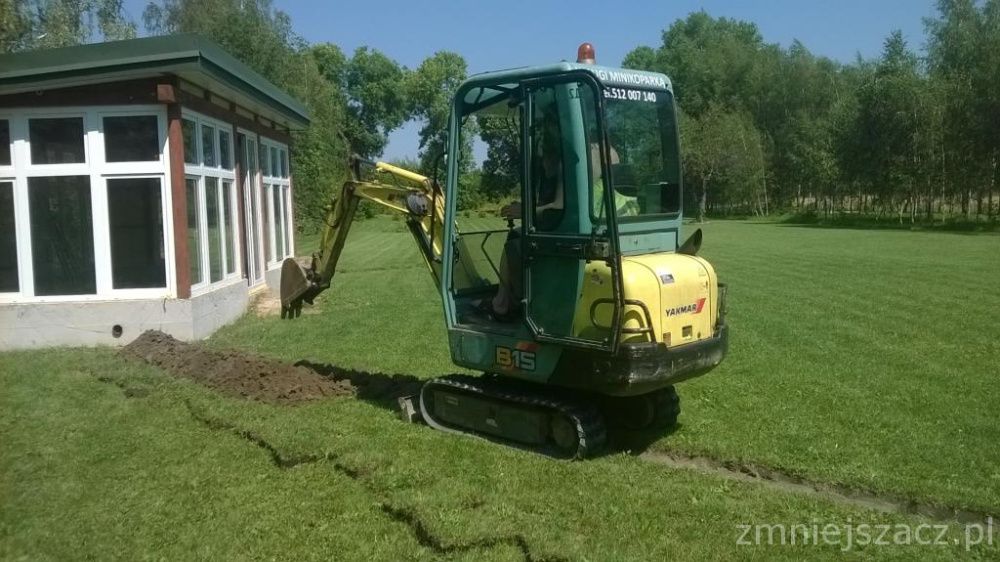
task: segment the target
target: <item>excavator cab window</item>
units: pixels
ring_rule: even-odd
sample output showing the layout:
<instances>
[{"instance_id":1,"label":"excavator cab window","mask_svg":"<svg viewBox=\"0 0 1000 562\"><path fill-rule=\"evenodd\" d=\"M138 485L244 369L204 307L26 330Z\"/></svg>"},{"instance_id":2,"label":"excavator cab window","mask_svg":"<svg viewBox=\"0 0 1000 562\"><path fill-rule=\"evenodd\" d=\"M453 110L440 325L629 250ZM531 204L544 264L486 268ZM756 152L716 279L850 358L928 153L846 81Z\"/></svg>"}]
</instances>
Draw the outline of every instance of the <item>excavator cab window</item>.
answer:
<instances>
[{"instance_id":1,"label":"excavator cab window","mask_svg":"<svg viewBox=\"0 0 1000 562\"><path fill-rule=\"evenodd\" d=\"M451 289L462 309L472 310L471 304L493 296L503 281L500 274L504 248L513 225L501 217L499 211L503 202L519 199L521 191L521 106L514 95L516 88L501 85L495 88L485 87L474 89L467 94L464 113L459 117L459 169L456 194L455 248ZM477 170L475 159L482 158Z\"/></svg>"},{"instance_id":2,"label":"excavator cab window","mask_svg":"<svg viewBox=\"0 0 1000 562\"><path fill-rule=\"evenodd\" d=\"M558 106L556 100L556 91L554 87L544 87L537 90L533 95L532 112L533 116L530 134L530 156L531 205L528 212L532 214L532 225L537 231L548 232L556 231L565 215L566 187L565 183L562 127L560 123Z\"/></svg>"},{"instance_id":3,"label":"excavator cab window","mask_svg":"<svg viewBox=\"0 0 1000 562\"><path fill-rule=\"evenodd\" d=\"M627 95L608 97L604 106L610 146L613 150L611 172L614 182L614 197L618 221L629 222L650 216L675 215L680 212L680 163L675 115L670 91L627 90Z\"/></svg>"}]
</instances>

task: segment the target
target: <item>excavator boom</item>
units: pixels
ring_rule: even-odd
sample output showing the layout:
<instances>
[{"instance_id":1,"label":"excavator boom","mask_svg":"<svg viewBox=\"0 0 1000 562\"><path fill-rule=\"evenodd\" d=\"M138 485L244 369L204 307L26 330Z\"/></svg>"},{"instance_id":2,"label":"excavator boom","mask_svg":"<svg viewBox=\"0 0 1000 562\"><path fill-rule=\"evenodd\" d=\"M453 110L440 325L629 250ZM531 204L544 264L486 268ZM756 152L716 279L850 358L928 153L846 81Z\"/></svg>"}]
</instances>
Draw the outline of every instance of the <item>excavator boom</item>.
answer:
<instances>
[{"instance_id":1,"label":"excavator boom","mask_svg":"<svg viewBox=\"0 0 1000 562\"><path fill-rule=\"evenodd\" d=\"M444 195L436 182L420 174L382 162L372 162L353 156L351 168L352 178L344 183L338 195L333 196L326 210L320 248L312 257L309 267L305 269L295 258L287 258L282 265L280 292L283 318L296 318L300 313L303 302L312 304L315 297L330 286L358 206L363 199L406 216L407 225L437 282L439 281L443 239ZM371 168L373 178L365 180L363 175L363 168Z\"/></svg>"}]
</instances>

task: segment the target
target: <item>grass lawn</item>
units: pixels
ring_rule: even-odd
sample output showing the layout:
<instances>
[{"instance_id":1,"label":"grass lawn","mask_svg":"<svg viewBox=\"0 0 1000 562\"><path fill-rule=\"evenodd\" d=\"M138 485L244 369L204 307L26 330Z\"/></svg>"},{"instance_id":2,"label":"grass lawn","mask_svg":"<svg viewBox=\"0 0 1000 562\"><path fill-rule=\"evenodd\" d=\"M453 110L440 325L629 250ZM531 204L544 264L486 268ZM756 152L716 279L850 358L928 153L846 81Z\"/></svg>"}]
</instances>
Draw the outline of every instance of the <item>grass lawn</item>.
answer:
<instances>
[{"instance_id":1,"label":"grass lawn","mask_svg":"<svg viewBox=\"0 0 1000 562\"><path fill-rule=\"evenodd\" d=\"M291 408L228 399L145 366L126 362L107 349L0 354L0 558L233 558L593 560L839 557L842 544L750 547L737 544L741 524L918 524L927 520L868 511L826 499L659 465L624 453L572 464L401 423L383 405L343 397ZM729 308L733 339L728 359L714 373L679 386L683 408L679 430L652 443L651 449L757 464L805 478L950 507L1000 514L1000 448L996 447L1000 324L992 318L1000 307L1000 240L999 236L813 228L739 222L709 223L703 251L730 286ZM212 337L211 346L238 347L290 361L306 360L369 371L427 377L455 371L448 356L440 304L429 276L401 223L380 218L356 225L331 290L296 322L250 315ZM854 556L904 559L1000 556L997 546L963 549L960 524L953 523L944 546L854 546Z\"/></svg>"}]
</instances>

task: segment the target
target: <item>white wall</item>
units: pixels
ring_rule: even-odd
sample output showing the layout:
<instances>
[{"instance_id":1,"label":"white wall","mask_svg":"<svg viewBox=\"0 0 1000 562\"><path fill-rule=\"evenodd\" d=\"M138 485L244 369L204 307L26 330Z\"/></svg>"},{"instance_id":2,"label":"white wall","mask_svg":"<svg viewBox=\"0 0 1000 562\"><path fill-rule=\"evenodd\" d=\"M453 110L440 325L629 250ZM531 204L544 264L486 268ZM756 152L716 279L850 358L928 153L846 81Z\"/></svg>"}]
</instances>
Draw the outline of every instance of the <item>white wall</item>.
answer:
<instances>
[{"instance_id":1,"label":"white wall","mask_svg":"<svg viewBox=\"0 0 1000 562\"><path fill-rule=\"evenodd\" d=\"M161 330L179 339L187 341L205 338L221 327L234 321L246 311L248 300L248 290L245 282L241 279L189 300L180 300L168 298L143 300L72 302L28 303L0 305L0 350L24 349L63 346L126 345L147 329ZM115 325L122 326L122 335L116 339L111 333Z\"/></svg>"}]
</instances>

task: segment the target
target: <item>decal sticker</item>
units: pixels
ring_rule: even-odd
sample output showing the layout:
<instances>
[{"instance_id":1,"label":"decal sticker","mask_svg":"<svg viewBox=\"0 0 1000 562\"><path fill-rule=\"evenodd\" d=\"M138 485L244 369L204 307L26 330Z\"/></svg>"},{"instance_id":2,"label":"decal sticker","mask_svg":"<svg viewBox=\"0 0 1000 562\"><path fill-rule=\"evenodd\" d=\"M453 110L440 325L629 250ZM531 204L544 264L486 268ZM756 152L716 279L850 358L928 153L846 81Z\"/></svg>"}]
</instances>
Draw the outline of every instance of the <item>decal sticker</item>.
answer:
<instances>
[{"instance_id":1,"label":"decal sticker","mask_svg":"<svg viewBox=\"0 0 1000 562\"><path fill-rule=\"evenodd\" d=\"M604 98L611 99L633 101L639 101L655 103L657 99L655 92L620 88L609 87L604 89Z\"/></svg>"},{"instance_id":2,"label":"decal sticker","mask_svg":"<svg viewBox=\"0 0 1000 562\"><path fill-rule=\"evenodd\" d=\"M503 370L509 370L516 369L526 371L535 371L536 355L534 350L522 349L513 349L503 346L496 346L495 355L495 364ZM529 347L520 345L517 347Z\"/></svg>"},{"instance_id":3,"label":"decal sticker","mask_svg":"<svg viewBox=\"0 0 1000 562\"><path fill-rule=\"evenodd\" d=\"M666 309L666 316L674 316L682 314L699 314L702 312L706 299L704 297L697 300L696 302L689 304L672 308Z\"/></svg>"},{"instance_id":4,"label":"decal sticker","mask_svg":"<svg viewBox=\"0 0 1000 562\"><path fill-rule=\"evenodd\" d=\"M599 79L603 82L618 85L656 88L663 89L667 89L667 84L665 78L660 76L622 70L613 70L597 69L596 73Z\"/></svg>"},{"instance_id":5,"label":"decal sticker","mask_svg":"<svg viewBox=\"0 0 1000 562\"><path fill-rule=\"evenodd\" d=\"M658 270L657 274L662 284L666 285L667 284L673 284L675 281L674 277L670 271L664 270Z\"/></svg>"}]
</instances>

